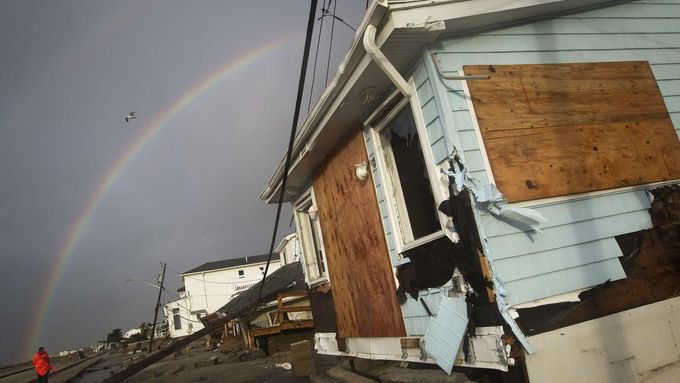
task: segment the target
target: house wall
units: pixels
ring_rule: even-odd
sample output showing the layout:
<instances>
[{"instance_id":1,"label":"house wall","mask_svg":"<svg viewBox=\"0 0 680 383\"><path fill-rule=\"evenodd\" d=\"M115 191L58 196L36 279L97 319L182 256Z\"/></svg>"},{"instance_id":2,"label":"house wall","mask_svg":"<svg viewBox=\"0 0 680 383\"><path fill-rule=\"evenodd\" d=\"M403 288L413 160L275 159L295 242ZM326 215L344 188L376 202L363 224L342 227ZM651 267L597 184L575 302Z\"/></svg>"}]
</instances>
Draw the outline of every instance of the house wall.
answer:
<instances>
[{"instance_id":1,"label":"house wall","mask_svg":"<svg viewBox=\"0 0 680 383\"><path fill-rule=\"evenodd\" d=\"M225 269L208 271L203 273L186 274L182 276L185 285L188 303L188 307L194 314L190 315L192 319L197 320L196 312L202 310L206 311L203 315L212 313L223 306L236 294L261 281L266 262L261 262ZM279 268L281 264L279 259L273 259L269 268L269 273ZM244 274L242 278L238 274L239 270L243 270Z\"/></svg>"},{"instance_id":2,"label":"house wall","mask_svg":"<svg viewBox=\"0 0 680 383\"><path fill-rule=\"evenodd\" d=\"M191 310L189 305L190 303L188 297L184 296L182 298L168 303L164 307L165 315L168 325L168 333L172 339L188 335L203 328L202 323L191 318ZM175 330L174 321L173 309L179 309L181 328Z\"/></svg>"},{"instance_id":3,"label":"house wall","mask_svg":"<svg viewBox=\"0 0 680 383\"><path fill-rule=\"evenodd\" d=\"M302 253L302 250L297 234L294 233L283 238L277 249L280 259L282 265L300 261L300 257Z\"/></svg>"},{"instance_id":4,"label":"house wall","mask_svg":"<svg viewBox=\"0 0 680 383\"><path fill-rule=\"evenodd\" d=\"M421 110L427 131L428 139L435 161L439 163L447 158L449 150L442 126L442 120L439 116L437 101L434 97L434 89L424 63L420 62L417 66L412 76L417 90L419 106ZM383 228L391 263L395 267L409 262L408 258L402 258L398 253L394 228L390 219L386 192L387 184L383 181L382 176L378 169L376 147L370 132L370 128L363 129L363 134L370 165ZM421 336L425 335L431 317L420 302L407 295L407 302L401 305L401 309L407 336ZM433 315L437 315L440 302L448 293L452 286L448 284L439 288L434 288L420 291L420 296L430 309Z\"/></svg>"},{"instance_id":5,"label":"house wall","mask_svg":"<svg viewBox=\"0 0 680 383\"><path fill-rule=\"evenodd\" d=\"M663 301L538 335L529 338L537 352L526 357L526 365L531 382L675 382L680 381L680 348L675 340L680 336L680 297Z\"/></svg>"},{"instance_id":6,"label":"house wall","mask_svg":"<svg viewBox=\"0 0 680 383\"><path fill-rule=\"evenodd\" d=\"M333 294L339 337L380 337L405 335L404 325L397 300L394 277L382 231L371 179L359 180L355 174L355 165L368 161L360 130L356 129L346 137L314 177L314 188Z\"/></svg>"},{"instance_id":7,"label":"house wall","mask_svg":"<svg viewBox=\"0 0 680 383\"><path fill-rule=\"evenodd\" d=\"M414 77L435 160L440 161L456 147L468 169L481 187L489 183L491 176L484 158L463 82L440 79L429 53L435 52L439 67L447 74L454 74L466 65L555 63L642 60L650 63L676 131L680 134L680 26L676 19L680 16L680 1L663 2L643 1L629 3L475 35L438 41L424 54L423 63L415 72ZM606 281L624 278L625 274L618 259L622 255L614 236L650 228L652 224L647 210L651 206L645 191L616 190L604 195L524 203L549 219L541 234L525 231L499 220L483 211L477 212L482 237L488 242L487 255L493 262L494 271L507 293L508 304L519 304L597 285Z\"/></svg>"}]
</instances>

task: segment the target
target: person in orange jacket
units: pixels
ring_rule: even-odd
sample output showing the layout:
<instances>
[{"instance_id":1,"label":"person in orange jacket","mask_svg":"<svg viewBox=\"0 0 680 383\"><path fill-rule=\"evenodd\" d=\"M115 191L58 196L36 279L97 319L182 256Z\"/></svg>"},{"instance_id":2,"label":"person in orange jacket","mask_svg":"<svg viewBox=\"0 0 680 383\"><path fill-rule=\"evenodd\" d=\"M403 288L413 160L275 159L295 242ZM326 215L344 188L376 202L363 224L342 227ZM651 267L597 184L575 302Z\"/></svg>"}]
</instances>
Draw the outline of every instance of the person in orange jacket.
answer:
<instances>
[{"instance_id":1,"label":"person in orange jacket","mask_svg":"<svg viewBox=\"0 0 680 383\"><path fill-rule=\"evenodd\" d=\"M33 365L36 371L38 377L37 380L38 383L48 383L48 373L53 367L50 363L50 359L48 354L43 347L39 347L38 351L33 357Z\"/></svg>"}]
</instances>

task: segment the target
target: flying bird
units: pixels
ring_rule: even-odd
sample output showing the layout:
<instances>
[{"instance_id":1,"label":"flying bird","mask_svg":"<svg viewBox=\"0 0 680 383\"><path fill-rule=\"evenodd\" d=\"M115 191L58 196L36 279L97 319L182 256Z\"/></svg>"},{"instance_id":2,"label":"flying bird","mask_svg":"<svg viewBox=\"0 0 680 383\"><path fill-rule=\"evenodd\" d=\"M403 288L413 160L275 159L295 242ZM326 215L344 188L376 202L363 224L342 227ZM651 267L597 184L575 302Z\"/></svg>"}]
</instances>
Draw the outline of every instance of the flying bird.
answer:
<instances>
[{"instance_id":1,"label":"flying bird","mask_svg":"<svg viewBox=\"0 0 680 383\"><path fill-rule=\"evenodd\" d=\"M126 122L130 122L130 120L137 118L136 113L138 112L136 111L132 112L129 112L125 119Z\"/></svg>"}]
</instances>

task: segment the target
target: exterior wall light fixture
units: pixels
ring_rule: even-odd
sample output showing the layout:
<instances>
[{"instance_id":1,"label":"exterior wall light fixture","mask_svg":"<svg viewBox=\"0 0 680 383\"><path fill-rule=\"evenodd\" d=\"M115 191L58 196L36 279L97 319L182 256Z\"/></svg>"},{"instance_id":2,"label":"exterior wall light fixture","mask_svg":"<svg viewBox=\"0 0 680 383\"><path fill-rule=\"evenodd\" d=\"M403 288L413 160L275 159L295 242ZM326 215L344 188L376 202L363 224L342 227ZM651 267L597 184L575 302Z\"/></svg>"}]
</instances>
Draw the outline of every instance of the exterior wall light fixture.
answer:
<instances>
[{"instance_id":1,"label":"exterior wall light fixture","mask_svg":"<svg viewBox=\"0 0 680 383\"><path fill-rule=\"evenodd\" d=\"M367 162L362 162L364 163L356 164L355 167L355 174L358 180L363 181L365 181L368 177L368 166Z\"/></svg>"}]
</instances>

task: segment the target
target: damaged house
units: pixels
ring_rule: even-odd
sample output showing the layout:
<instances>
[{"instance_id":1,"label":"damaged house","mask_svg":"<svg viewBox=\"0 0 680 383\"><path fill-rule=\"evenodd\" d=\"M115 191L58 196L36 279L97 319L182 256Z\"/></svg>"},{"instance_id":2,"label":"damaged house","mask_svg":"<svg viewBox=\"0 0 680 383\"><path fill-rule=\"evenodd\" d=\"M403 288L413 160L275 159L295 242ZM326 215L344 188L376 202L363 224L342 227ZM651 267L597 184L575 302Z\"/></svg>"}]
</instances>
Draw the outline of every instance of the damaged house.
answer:
<instances>
[{"instance_id":1,"label":"damaged house","mask_svg":"<svg viewBox=\"0 0 680 383\"><path fill-rule=\"evenodd\" d=\"M680 154L680 4L677 0L617 2L592 0L468 1L372 1L344 61L302 125L293 148L293 160L282 195L283 162L260 197L268 203L292 203L315 325L315 346L319 353L370 359L437 364L448 373L462 366L523 381L637 381L654 378L666 381L679 374L680 290L679 204Z\"/></svg>"}]
</instances>

